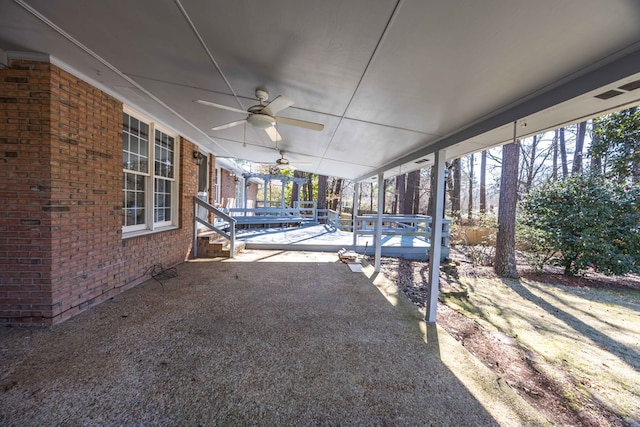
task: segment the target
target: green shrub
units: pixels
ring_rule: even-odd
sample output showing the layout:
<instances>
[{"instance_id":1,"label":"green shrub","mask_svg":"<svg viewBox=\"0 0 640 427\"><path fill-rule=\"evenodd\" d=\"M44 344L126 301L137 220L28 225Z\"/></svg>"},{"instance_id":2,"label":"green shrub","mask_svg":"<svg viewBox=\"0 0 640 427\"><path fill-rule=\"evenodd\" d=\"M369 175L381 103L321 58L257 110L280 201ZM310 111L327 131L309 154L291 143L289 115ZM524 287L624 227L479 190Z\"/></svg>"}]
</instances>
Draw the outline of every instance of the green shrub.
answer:
<instances>
[{"instance_id":1,"label":"green shrub","mask_svg":"<svg viewBox=\"0 0 640 427\"><path fill-rule=\"evenodd\" d=\"M572 275L591 268L608 275L616 275L640 271L640 186L620 186L597 177L581 176L574 176L561 181L554 182L532 191L525 199L522 205L523 225L539 232L530 236L539 240L531 243L543 253L552 254L547 261L563 267L565 274Z\"/></svg>"}]
</instances>

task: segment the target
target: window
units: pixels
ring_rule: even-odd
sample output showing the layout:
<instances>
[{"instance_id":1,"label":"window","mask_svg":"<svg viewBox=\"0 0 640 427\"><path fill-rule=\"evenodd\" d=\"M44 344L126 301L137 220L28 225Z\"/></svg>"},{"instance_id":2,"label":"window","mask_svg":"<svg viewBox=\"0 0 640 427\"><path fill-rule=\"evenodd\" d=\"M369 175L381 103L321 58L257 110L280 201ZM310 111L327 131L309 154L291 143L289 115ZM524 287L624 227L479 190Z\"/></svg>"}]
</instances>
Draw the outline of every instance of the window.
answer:
<instances>
[{"instance_id":1,"label":"window","mask_svg":"<svg viewBox=\"0 0 640 427\"><path fill-rule=\"evenodd\" d=\"M151 121L136 117L133 113L126 111L123 114L123 215L122 220L123 234L157 231L167 227L174 227L177 223L177 195L176 168L177 138L161 129ZM153 164L149 163L153 158Z\"/></svg>"}]
</instances>

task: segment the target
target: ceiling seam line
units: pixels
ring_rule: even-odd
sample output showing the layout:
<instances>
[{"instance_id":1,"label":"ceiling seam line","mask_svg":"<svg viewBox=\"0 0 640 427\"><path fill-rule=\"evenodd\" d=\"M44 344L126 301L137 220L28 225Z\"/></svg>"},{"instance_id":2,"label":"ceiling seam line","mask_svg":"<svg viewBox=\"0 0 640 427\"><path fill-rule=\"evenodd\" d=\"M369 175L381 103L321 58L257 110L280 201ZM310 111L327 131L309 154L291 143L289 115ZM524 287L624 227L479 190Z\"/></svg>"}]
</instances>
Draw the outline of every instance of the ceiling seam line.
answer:
<instances>
[{"instance_id":1,"label":"ceiling seam line","mask_svg":"<svg viewBox=\"0 0 640 427\"><path fill-rule=\"evenodd\" d=\"M228 151L205 133L165 103L144 88L96 53L90 49L43 15L31 6L27 4L22 0L14 0L14 2L55 31L70 42L112 71L120 77L139 90L176 116L182 120L199 133L216 144L220 146L223 150Z\"/></svg>"},{"instance_id":2,"label":"ceiling seam line","mask_svg":"<svg viewBox=\"0 0 640 427\"><path fill-rule=\"evenodd\" d=\"M385 171L411 161L464 141L469 140L474 137L506 125L512 122L541 112L554 106L565 102L569 102L577 97L595 90L600 87L611 84L620 79L640 72L640 48L627 55L571 80L567 81L560 85L554 85L552 90L538 94L532 98L528 98L505 111L498 110L498 112L451 133L439 139L428 146L416 150L394 161L388 163L376 169L371 174L359 176L356 180L363 180L381 171Z\"/></svg>"},{"instance_id":3,"label":"ceiling seam line","mask_svg":"<svg viewBox=\"0 0 640 427\"><path fill-rule=\"evenodd\" d=\"M174 0L174 2L179 9L185 19L204 50L212 63L222 78L236 100L240 106L244 109L244 106L240 102L236 93L232 87L231 84L225 75L201 36L195 26L195 25L189 16L186 10L181 3L180 0Z\"/></svg>"},{"instance_id":4,"label":"ceiling seam line","mask_svg":"<svg viewBox=\"0 0 640 427\"><path fill-rule=\"evenodd\" d=\"M393 22L398 14L404 0L398 0L390 16L369 60L355 88L347 105L344 110L336 127L336 131L339 128L346 115L346 114L371 66L378 53L381 46L388 33ZM335 131L321 158L324 159L326 154L333 143L335 135Z\"/></svg>"}]
</instances>

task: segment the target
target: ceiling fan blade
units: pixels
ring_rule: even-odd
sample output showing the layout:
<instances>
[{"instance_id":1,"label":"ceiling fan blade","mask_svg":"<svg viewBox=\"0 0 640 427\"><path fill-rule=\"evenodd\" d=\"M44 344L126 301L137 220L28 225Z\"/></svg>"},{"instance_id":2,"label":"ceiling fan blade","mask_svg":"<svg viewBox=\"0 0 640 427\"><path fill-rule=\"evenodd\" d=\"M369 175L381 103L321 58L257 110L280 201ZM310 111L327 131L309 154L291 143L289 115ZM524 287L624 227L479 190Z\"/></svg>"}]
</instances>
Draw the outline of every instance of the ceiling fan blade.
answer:
<instances>
[{"instance_id":1,"label":"ceiling fan blade","mask_svg":"<svg viewBox=\"0 0 640 427\"><path fill-rule=\"evenodd\" d=\"M246 118L245 120L241 120L232 122L226 124L211 128L211 130L218 131L216 130L221 130L229 128L243 124L247 122Z\"/></svg>"},{"instance_id":2,"label":"ceiling fan blade","mask_svg":"<svg viewBox=\"0 0 640 427\"><path fill-rule=\"evenodd\" d=\"M245 114L248 113L244 110L243 110L236 108L203 100L195 100L194 102L211 107L228 110L230 111L237 112Z\"/></svg>"},{"instance_id":3,"label":"ceiling fan blade","mask_svg":"<svg viewBox=\"0 0 640 427\"><path fill-rule=\"evenodd\" d=\"M273 142L278 142L282 140L281 136L275 127L269 127L271 128L266 128L265 131Z\"/></svg>"},{"instance_id":4,"label":"ceiling fan blade","mask_svg":"<svg viewBox=\"0 0 640 427\"><path fill-rule=\"evenodd\" d=\"M263 111L272 116L294 104L294 102L286 96L281 95L277 97L264 108Z\"/></svg>"},{"instance_id":5,"label":"ceiling fan blade","mask_svg":"<svg viewBox=\"0 0 640 427\"><path fill-rule=\"evenodd\" d=\"M300 127L312 130L318 131L322 131L324 127L323 124L311 122L295 119L283 117L275 117L275 121L282 124Z\"/></svg>"}]
</instances>

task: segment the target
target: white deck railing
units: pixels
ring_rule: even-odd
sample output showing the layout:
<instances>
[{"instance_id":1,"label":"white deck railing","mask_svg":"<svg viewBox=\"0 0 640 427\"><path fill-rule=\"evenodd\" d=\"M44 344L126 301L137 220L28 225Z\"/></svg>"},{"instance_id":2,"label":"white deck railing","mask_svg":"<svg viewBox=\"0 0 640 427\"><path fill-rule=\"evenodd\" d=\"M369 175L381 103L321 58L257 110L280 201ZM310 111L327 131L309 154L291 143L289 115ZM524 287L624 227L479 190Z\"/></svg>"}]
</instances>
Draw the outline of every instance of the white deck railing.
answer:
<instances>
[{"instance_id":1,"label":"white deck railing","mask_svg":"<svg viewBox=\"0 0 640 427\"><path fill-rule=\"evenodd\" d=\"M235 240L236 220L222 211L216 208L205 201L198 198L199 197L194 197L194 225L193 248L193 256L195 259L198 255L198 224L201 224L220 235L229 240L230 257L233 258L235 255ZM199 208L203 208L214 216L214 224L212 224L199 216ZM220 223L228 225L228 232L214 225L215 223L220 224Z\"/></svg>"}]
</instances>

